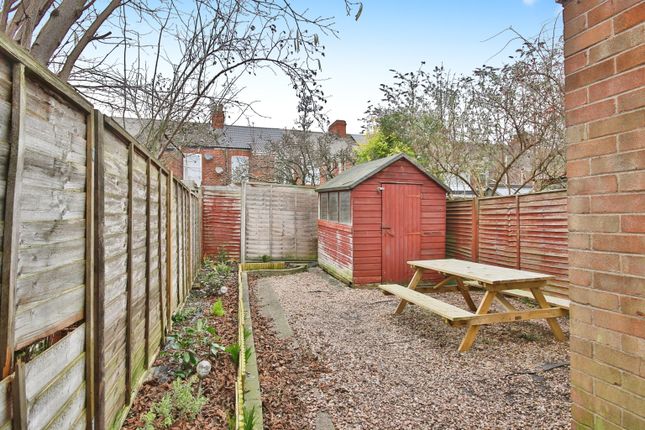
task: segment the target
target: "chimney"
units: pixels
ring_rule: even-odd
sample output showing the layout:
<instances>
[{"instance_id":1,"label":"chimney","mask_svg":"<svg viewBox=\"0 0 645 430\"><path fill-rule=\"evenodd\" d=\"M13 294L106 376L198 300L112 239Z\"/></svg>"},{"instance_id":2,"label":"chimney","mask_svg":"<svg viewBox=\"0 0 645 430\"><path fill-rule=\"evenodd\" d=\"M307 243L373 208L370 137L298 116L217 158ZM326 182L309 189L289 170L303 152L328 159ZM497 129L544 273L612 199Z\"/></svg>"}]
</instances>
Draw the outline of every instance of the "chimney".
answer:
<instances>
[{"instance_id":1,"label":"chimney","mask_svg":"<svg viewBox=\"0 0 645 430\"><path fill-rule=\"evenodd\" d=\"M335 120L328 128L328 132L332 134L334 134L341 138L345 138L347 134L346 131L346 121L342 120Z\"/></svg>"},{"instance_id":2,"label":"chimney","mask_svg":"<svg viewBox=\"0 0 645 430\"><path fill-rule=\"evenodd\" d=\"M225 121L225 116L224 109L222 104L217 104L212 111L211 120L211 124L213 129L223 129Z\"/></svg>"}]
</instances>

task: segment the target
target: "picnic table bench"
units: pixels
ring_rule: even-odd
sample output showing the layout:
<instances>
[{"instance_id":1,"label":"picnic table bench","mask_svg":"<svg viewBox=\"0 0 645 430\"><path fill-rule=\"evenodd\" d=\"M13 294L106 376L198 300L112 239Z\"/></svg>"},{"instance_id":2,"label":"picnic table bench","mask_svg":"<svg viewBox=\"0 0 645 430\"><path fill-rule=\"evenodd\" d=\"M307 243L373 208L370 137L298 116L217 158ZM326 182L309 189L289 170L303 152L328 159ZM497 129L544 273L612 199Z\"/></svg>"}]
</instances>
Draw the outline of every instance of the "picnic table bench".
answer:
<instances>
[{"instance_id":1,"label":"picnic table bench","mask_svg":"<svg viewBox=\"0 0 645 430\"><path fill-rule=\"evenodd\" d=\"M541 290L553 276L544 274L454 259L429 260L410 261L407 263L416 270L407 288L396 284L379 285L379 289L402 298L394 314L400 314L410 302L441 317L452 326L464 326L469 327L459 347L459 352L466 352L471 348L481 325L494 324L536 319L546 319L556 339L560 341L564 341L564 336L556 318L565 315L567 304L564 299L552 306L547 301ZM415 290L421 281L426 270L436 271L446 276L444 280L433 287L438 290L450 283L456 282L456 287L463 297L470 311L460 308L424 294ZM504 293L510 291L519 296L533 296L540 309L518 310L505 298ZM470 295L468 284L474 280L486 291L481 301L477 307ZM489 313L492 303L497 299L507 311L493 313Z\"/></svg>"}]
</instances>

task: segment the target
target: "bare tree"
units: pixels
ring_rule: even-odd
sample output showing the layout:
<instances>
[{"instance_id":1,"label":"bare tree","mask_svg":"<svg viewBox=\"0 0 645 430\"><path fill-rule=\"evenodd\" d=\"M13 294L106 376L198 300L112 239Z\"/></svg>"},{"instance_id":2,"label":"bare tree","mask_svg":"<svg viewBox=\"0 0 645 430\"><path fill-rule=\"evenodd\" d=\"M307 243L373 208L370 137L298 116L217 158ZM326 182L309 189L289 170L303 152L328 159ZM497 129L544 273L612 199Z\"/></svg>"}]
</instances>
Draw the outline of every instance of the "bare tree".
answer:
<instances>
[{"instance_id":1,"label":"bare tree","mask_svg":"<svg viewBox=\"0 0 645 430\"><path fill-rule=\"evenodd\" d=\"M445 178L458 178L476 194L481 195L487 191L494 193L504 186L514 193L530 183L537 191L560 179L564 174L564 133L562 40L542 33L534 39L527 39L510 29L522 43L511 62L499 68L485 66L474 71L472 76L455 76L439 66L429 73L421 68L415 72L403 73L394 72L395 84L382 86L383 99L381 104L368 107L368 120L377 127L383 126L399 140L406 143L429 169Z\"/></svg>"},{"instance_id":2,"label":"bare tree","mask_svg":"<svg viewBox=\"0 0 645 430\"><path fill-rule=\"evenodd\" d=\"M296 123L296 129L286 130L280 140L268 142L267 147L267 157L262 159L267 164L266 168L273 170L277 181L283 183L310 185L318 185L322 179L331 179L346 165L353 162L353 148L350 141L330 133L312 132L311 127L316 122L325 130L327 119L322 113L322 106L319 99L313 98L308 92L300 90L298 94L299 100L297 108L298 116Z\"/></svg>"},{"instance_id":3,"label":"bare tree","mask_svg":"<svg viewBox=\"0 0 645 430\"><path fill-rule=\"evenodd\" d=\"M241 77L254 74L263 67L286 74L296 89L302 88L315 98L323 97L316 79L324 55L323 36L336 36L333 18L312 15L308 10L300 11L288 0L194 0L190 3L161 0L153 3L140 0L111 0L100 3L92 0L3 0L0 16L0 29L32 52L36 59L76 86L85 95L115 116L140 118L142 122L138 135L151 150L160 153L176 138L184 122L203 120L213 104L236 105ZM360 16L363 7L360 2L345 0L346 12ZM241 106L242 112L250 106Z\"/></svg>"}]
</instances>

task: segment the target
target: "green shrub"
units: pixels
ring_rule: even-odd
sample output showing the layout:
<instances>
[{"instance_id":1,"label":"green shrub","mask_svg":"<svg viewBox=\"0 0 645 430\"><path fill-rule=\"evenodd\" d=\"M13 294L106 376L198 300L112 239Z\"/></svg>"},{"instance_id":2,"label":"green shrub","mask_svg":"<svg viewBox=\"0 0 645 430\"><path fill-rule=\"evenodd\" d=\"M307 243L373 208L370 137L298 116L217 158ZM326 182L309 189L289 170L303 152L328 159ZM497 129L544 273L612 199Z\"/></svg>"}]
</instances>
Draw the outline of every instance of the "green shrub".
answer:
<instances>
[{"instance_id":1,"label":"green shrub","mask_svg":"<svg viewBox=\"0 0 645 430\"><path fill-rule=\"evenodd\" d=\"M172 398L175 414L175 418L180 419L194 420L197 416L207 401L206 397L200 395L200 392L195 396L193 393L192 385L198 379L195 377L185 381L178 379L172 383Z\"/></svg>"},{"instance_id":2,"label":"green shrub","mask_svg":"<svg viewBox=\"0 0 645 430\"><path fill-rule=\"evenodd\" d=\"M193 385L197 378L194 377L189 380L183 381L177 378L172 384L172 388L170 393L166 393L160 401L152 404L147 412L142 417L144 426L137 430L156 430L155 422L159 419L162 428L169 428L178 420L194 420L201 411L207 401L206 397L199 394L193 395Z\"/></svg>"},{"instance_id":3,"label":"green shrub","mask_svg":"<svg viewBox=\"0 0 645 430\"><path fill-rule=\"evenodd\" d=\"M219 317L223 317L225 314L225 312L222 301L223 300L219 299L215 302L214 302L211 308L211 312L213 316Z\"/></svg>"}]
</instances>

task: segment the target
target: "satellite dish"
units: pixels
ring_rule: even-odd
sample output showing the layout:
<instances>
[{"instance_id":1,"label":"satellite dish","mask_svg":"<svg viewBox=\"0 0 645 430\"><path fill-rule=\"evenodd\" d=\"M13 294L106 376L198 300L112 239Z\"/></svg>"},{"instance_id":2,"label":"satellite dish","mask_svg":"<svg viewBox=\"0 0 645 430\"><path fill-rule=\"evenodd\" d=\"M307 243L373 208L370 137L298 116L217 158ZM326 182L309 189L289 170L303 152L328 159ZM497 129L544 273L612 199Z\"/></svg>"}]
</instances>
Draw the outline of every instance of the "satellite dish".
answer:
<instances>
[{"instance_id":1,"label":"satellite dish","mask_svg":"<svg viewBox=\"0 0 645 430\"><path fill-rule=\"evenodd\" d=\"M224 171L225 170L221 167L219 166L215 168L215 172L218 174L222 174Z\"/></svg>"}]
</instances>

